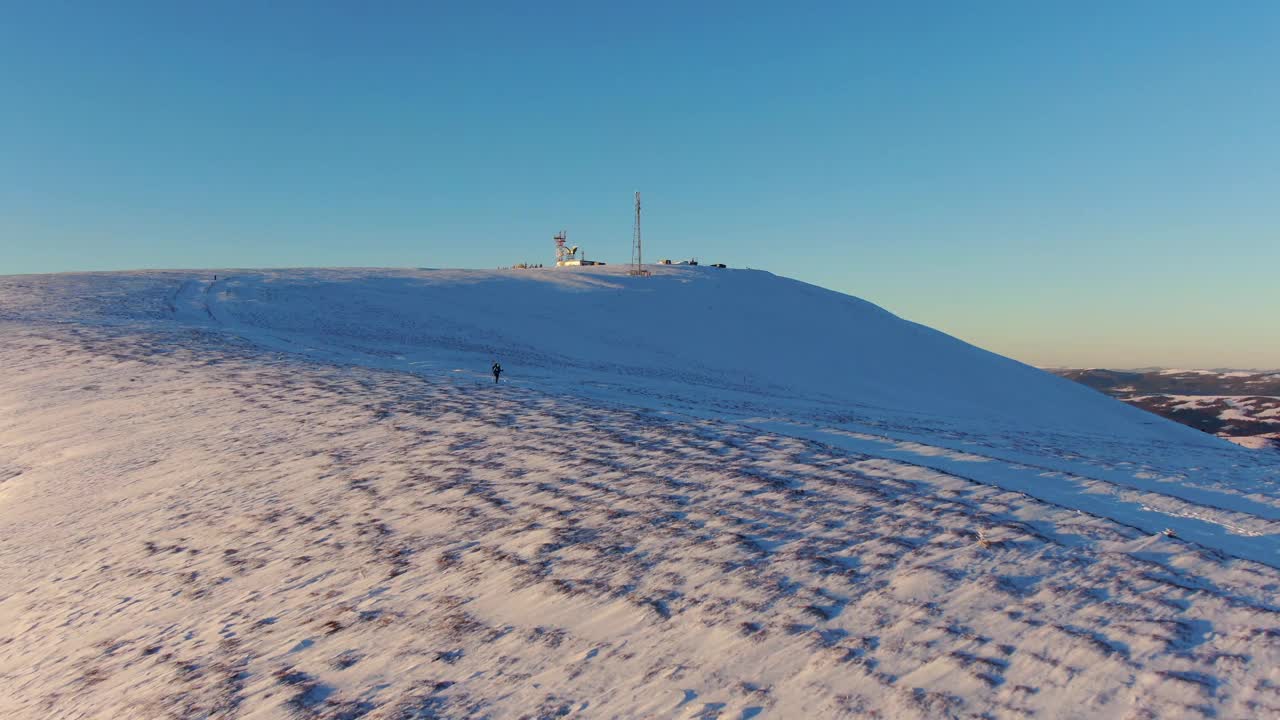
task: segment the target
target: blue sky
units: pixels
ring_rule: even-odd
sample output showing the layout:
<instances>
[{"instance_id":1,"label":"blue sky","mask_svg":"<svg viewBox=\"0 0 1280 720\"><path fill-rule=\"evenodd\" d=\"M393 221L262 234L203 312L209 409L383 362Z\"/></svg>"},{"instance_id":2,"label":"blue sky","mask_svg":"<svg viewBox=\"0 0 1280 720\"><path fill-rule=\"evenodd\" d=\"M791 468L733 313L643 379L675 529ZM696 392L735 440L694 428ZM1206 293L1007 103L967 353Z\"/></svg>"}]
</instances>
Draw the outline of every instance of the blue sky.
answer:
<instances>
[{"instance_id":1,"label":"blue sky","mask_svg":"<svg viewBox=\"0 0 1280 720\"><path fill-rule=\"evenodd\" d=\"M163 267L360 265L492 267L551 259L551 234L564 227L592 258L625 262L629 254L632 191L644 191L648 256L687 257L766 269L867 298L912 319L1037 365L1280 367L1280 5L1270 2L982 3L643 3L0 2L0 273Z\"/></svg>"}]
</instances>

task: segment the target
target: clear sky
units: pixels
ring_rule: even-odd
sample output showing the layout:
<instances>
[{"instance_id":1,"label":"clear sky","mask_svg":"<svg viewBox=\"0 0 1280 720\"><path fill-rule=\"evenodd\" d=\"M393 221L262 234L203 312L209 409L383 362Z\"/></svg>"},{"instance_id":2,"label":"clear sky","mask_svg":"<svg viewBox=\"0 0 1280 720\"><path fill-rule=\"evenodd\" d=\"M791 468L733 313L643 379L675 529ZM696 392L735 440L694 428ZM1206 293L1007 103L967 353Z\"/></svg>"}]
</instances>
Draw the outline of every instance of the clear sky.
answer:
<instances>
[{"instance_id":1,"label":"clear sky","mask_svg":"<svg viewBox=\"0 0 1280 720\"><path fill-rule=\"evenodd\" d=\"M0 0L0 274L142 267L377 266L486 267L552 260L552 234L563 227L591 258L625 263L629 256L633 190L644 191L647 257L688 257L770 270L866 298L899 314L1028 362L1047 365L1280 367L1280 3L1272 2L594 2L77 2Z\"/></svg>"}]
</instances>

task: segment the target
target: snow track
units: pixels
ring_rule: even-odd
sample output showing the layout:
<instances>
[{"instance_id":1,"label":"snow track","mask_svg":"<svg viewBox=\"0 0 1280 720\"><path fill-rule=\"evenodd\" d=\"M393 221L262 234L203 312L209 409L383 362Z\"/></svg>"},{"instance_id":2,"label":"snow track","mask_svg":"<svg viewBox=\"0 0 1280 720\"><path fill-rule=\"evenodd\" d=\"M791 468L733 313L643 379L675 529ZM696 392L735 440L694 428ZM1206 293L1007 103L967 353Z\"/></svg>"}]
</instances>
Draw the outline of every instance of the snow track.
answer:
<instances>
[{"instance_id":1,"label":"snow track","mask_svg":"<svg viewBox=\"0 0 1280 720\"><path fill-rule=\"evenodd\" d=\"M998 458L914 443L901 443L890 438L827 428L805 427L794 423L756 422L757 428L817 440L845 449L898 460L1013 491L1020 492L1064 508L1105 518L1151 533L1171 531L1178 537L1226 555L1261 562L1280 569L1280 510L1273 505L1239 496L1176 486L1159 493L1157 485L1138 488L1101 479L1003 460ZM1124 479L1145 485L1130 475ZM1192 503L1187 495L1201 501Z\"/></svg>"}]
</instances>

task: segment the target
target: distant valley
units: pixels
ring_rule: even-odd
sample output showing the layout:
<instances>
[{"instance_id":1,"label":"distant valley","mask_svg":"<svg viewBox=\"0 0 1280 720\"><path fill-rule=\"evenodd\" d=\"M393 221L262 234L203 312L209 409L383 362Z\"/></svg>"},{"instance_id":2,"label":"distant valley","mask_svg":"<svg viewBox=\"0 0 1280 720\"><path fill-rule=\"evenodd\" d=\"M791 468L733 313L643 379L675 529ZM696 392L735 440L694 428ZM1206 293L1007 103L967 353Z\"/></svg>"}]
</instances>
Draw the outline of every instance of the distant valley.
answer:
<instances>
[{"instance_id":1,"label":"distant valley","mask_svg":"<svg viewBox=\"0 0 1280 720\"><path fill-rule=\"evenodd\" d=\"M1148 411L1247 447L1259 449L1267 448L1280 450L1280 371L1200 370L1169 369L1126 371L1098 369L1051 369L1053 373L1088 386Z\"/></svg>"}]
</instances>

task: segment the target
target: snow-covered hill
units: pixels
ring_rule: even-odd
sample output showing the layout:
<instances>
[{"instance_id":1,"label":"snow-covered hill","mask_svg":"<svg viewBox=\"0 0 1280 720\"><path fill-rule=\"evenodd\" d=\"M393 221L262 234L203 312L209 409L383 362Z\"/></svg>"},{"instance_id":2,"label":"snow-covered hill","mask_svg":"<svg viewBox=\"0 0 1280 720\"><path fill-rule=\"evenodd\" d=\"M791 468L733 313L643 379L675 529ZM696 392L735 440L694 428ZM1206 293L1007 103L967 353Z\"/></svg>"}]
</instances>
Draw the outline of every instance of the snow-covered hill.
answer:
<instances>
[{"instance_id":1,"label":"snow-covered hill","mask_svg":"<svg viewBox=\"0 0 1280 720\"><path fill-rule=\"evenodd\" d=\"M568 386L599 383L691 392L733 392L848 412L906 412L962 421L1095 433L1102 436L1205 444L1206 438L1134 411L1051 375L907 321L863 300L760 271L658 266L650 278L629 278L621 267L486 271L315 270L240 272L213 271L197 275L147 273L69 276L25 281L45 284L33 292L19 287L9 291L46 310L128 318L149 317L234 333L276 348L386 367L485 370L494 358L503 361L513 380Z\"/></svg>"},{"instance_id":2,"label":"snow-covered hill","mask_svg":"<svg viewBox=\"0 0 1280 720\"><path fill-rule=\"evenodd\" d=\"M1279 713L1280 468L1255 454L902 319L861 300L757 271L659 267L652 278L630 278L615 268L502 271L331 270L156 272L0 277L0 665L0 713L7 717L1025 717L1262 717ZM508 372L496 387L486 370L496 358Z\"/></svg>"}]
</instances>

